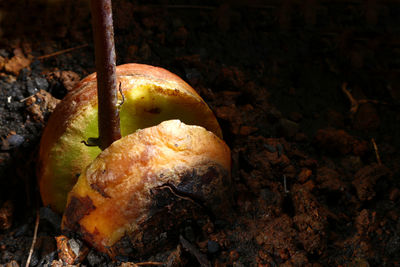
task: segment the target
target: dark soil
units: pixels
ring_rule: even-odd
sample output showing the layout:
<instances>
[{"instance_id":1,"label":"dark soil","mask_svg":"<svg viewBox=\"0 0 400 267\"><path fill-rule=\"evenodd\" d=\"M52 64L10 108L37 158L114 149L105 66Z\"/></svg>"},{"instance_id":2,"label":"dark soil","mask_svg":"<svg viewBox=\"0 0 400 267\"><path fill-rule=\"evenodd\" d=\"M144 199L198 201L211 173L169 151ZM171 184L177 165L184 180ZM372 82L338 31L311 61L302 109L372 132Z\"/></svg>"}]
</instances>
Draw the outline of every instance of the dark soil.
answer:
<instances>
[{"instance_id":1,"label":"dark soil","mask_svg":"<svg viewBox=\"0 0 400 267\"><path fill-rule=\"evenodd\" d=\"M215 219L200 228L195 224L182 229L180 242L174 250L163 250L147 258L122 258L115 262L93 250L76 260L84 265L95 266L103 265L118 266L123 262L161 261L172 266L256 266L400 266L400 163L400 74L400 4L396 1L333 1L257 1L142 1L114 0L115 35L118 64L135 62L161 66L179 75L195 88L213 109L223 129L225 140L231 149L233 162L232 176L235 199L234 224ZM79 79L94 71L94 60L89 8L86 1L20 1L0 1L0 264L7 266L25 265L34 233L36 213L40 211L40 224L30 266L41 266L59 259L55 237L60 235L59 218L47 208L41 208L35 176L35 163L41 133L49 115L56 104ZM77 239L71 239L70 245L85 246ZM52 53L75 47L67 52L52 55ZM347 92L355 99L353 107Z\"/></svg>"}]
</instances>

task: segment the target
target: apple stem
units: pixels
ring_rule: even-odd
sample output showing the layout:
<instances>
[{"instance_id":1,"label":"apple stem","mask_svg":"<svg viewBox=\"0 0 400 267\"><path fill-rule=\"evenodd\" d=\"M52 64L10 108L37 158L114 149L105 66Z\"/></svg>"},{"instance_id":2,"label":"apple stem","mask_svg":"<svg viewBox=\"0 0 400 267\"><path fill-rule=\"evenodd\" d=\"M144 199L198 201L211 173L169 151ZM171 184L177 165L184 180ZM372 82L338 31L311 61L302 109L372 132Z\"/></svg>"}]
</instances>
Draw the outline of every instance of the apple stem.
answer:
<instances>
[{"instance_id":1,"label":"apple stem","mask_svg":"<svg viewBox=\"0 0 400 267\"><path fill-rule=\"evenodd\" d=\"M99 147L103 150L117 140L121 138L119 113L118 108L118 98L116 72L116 60L113 29L112 10L111 0L91 0L92 23L95 48L95 59L97 75L98 113Z\"/></svg>"}]
</instances>

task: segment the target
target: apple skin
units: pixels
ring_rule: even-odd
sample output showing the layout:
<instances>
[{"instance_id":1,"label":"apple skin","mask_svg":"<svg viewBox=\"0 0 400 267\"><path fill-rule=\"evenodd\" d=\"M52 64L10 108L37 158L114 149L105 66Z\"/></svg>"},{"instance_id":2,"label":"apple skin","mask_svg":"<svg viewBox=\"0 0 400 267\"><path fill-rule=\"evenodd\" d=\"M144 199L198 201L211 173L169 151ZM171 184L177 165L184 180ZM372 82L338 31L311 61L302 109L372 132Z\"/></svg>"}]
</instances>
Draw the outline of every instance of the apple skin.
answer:
<instances>
[{"instance_id":1,"label":"apple skin","mask_svg":"<svg viewBox=\"0 0 400 267\"><path fill-rule=\"evenodd\" d=\"M83 239L98 250L108 254L112 257L123 255L128 256L133 254L136 256L154 252L163 241L159 236L166 236L164 242L171 242L185 220L192 220L209 212L217 217L228 218L231 204L230 173L231 166L230 151L227 145L213 133L199 126L188 126L178 120L170 120L153 127L145 128L116 141L101 153L82 173L68 196L68 202L62 221L62 230L80 234Z\"/></svg>"},{"instance_id":2,"label":"apple skin","mask_svg":"<svg viewBox=\"0 0 400 267\"><path fill-rule=\"evenodd\" d=\"M98 137L97 106L97 87L96 74L94 73L85 78L59 103L51 116L43 133L40 145L37 174L43 204L50 207L59 214L64 211L68 193L76 182L80 174L85 168L101 151L98 147L87 147L80 141ZM173 119L179 119L188 124L202 126L222 138L221 130L213 113L193 88L176 75L162 68L139 64L118 65L116 69L117 79L117 85L121 84L121 89L124 95L125 101L120 110L121 135L125 136L138 130L158 124L163 121Z\"/></svg>"}]
</instances>

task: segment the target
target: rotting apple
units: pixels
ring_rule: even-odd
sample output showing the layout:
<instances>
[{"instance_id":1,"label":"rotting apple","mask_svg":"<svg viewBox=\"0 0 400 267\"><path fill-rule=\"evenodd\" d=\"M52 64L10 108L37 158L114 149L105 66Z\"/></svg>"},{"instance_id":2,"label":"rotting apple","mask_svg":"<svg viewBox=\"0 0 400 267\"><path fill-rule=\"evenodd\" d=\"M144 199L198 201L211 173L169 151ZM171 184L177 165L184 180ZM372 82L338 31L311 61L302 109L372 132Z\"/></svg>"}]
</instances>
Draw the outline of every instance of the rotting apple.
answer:
<instances>
[{"instance_id":1,"label":"rotting apple","mask_svg":"<svg viewBox=\"0 0 400 267\"><path fill-rule=\"evenodd\" d=\"M51 116L42 136L40 147L37 173L43 204L60 213L64 210L68 193L76 182L79 175L85 168L101 151L98 147L87 147L81 142L98 136L97 105L97 91L96 74L91 74L80 82L58 105ZM163 121L173 119L179 119L188 124L199 125L214 133L218 138L222 136L221 130L213 113L193 88L177 76L164 69L142 64L126 64L117 67L117 81L121 88L122 95L118 95L120 99L124 98L124 102L120 109L121 133L125 136L137 130L156 125Z\"/></svg>"},{"instance_id":2,"label":"rotting apple","mask_svg":"<svg viewBox=\"0 0 400 267\"><path fill-rule=\"evenodd\" d=\"M153 253L163 240L162 236L171 241L181 225L185 220L199 217L202 212L226 217L231 208L230 175L231 161L229 147L214 134L199 126L189 126L178 120L169 120L158 125L140 130L116 141L101 153L82 173L68 196L68 201L62 223L63 230L80 234L84 240L100 251L107 253L111 256Z\"/></svg>"}]
</instances>

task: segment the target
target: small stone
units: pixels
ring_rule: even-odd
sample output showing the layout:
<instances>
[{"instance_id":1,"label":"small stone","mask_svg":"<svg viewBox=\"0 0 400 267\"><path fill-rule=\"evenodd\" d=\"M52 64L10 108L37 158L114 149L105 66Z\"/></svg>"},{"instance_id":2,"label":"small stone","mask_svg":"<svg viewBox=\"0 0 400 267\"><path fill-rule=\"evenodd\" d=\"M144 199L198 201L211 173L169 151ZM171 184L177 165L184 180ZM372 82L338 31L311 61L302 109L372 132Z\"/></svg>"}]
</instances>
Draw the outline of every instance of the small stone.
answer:
<instances>
[{"instance_id":1,"label":"small stone","mask_svg":"<svg viewBox=\"0 0 400 267\"><path fill-rule=\"evenodd\" d=\"M80 250L81 246L75 239L72 238L68 240L68 245L69 243L70 248L75 255L79 255Z\"/></svg>"},{"instance_id":2,"label":"small stone","mask_svg":"<svg viewBox=\"0 0 400 267\"><path fill-rule=\"evenodd\" d=\"M8 143L10 147L17 147L21 145L25 140L26 139L22 136L17 134L13 135L12 135L7 138Z\"/></svg>"},{"instance_id":3,"label":"small stone","mask_svg":"<svg viewBox=\"0 0 400 267\"><path fill-rule=\"evenodd\" d=\"M36 85L38 89L46 90L48 88L49 84L47 80L47 79L39 77L36 77L35 80Z\"/></svg>"},{"instance_id":4,"label":"small stone","mask_svg":"<svg viewBox=\"0 0 400 267\"><path fill-rule=\"evenodd\" d=\"M209 253L214 254L218 252L220 248L219 244L216 242L212 240L209 240L207 244L207 248Z\"/></svg>"}]
</instances>

